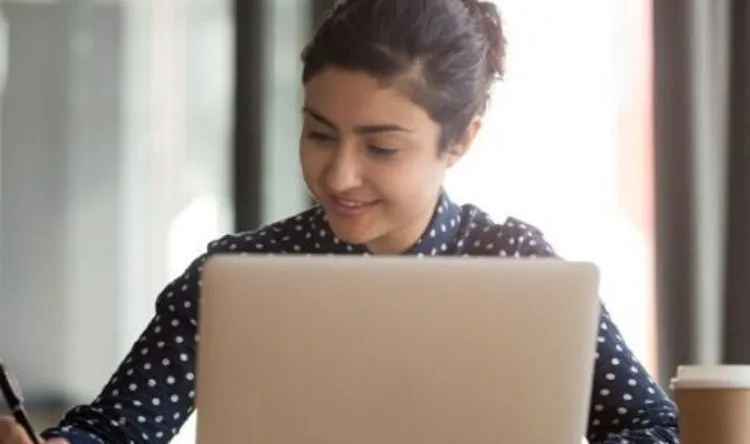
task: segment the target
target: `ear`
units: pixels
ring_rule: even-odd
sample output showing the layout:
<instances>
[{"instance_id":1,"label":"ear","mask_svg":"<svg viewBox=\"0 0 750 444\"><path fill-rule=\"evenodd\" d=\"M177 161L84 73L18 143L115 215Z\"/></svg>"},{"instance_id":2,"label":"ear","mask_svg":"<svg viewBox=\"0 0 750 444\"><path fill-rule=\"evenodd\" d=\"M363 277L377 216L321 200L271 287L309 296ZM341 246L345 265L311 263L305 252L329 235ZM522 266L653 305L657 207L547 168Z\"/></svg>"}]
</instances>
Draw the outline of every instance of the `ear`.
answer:
<instances>
[{"instance_id":1,"label":"ear","mask_svg":"<svg viewBox=\"0 0 750 444\"><path fill-rule=\"evenodd\" d=\"M478 117L474 117L470 122L459 141L452 146L447 152L447 160L449 168L453 166L468 152L474 141L482 125L482 120Z\"/></svg>"}]
</instances>

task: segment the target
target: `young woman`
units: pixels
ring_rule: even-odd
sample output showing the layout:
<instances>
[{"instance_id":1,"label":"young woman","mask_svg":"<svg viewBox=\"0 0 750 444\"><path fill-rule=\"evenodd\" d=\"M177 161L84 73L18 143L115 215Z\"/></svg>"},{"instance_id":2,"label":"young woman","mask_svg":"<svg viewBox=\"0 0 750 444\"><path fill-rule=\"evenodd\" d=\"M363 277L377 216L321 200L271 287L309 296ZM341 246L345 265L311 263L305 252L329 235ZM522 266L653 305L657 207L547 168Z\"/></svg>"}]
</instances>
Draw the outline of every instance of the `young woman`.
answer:
<instances>
[{"instance_id":1,"label":"young woman","mask_svg":"<svg viewBox=\"0 0 750 444\"><path fill-rule=\"evenodd\" d=\"M497 224L477 207L452 203L442 188L445 172L467 153L480 126L490 87L502 75L505 47L499 15L493 4L474 0L351 0L336 7L303 52L304 122L300 144L300 160L305 183L320 204L298 215L251 232L225 236L209 245L208 250L158 296L154 318L99 396L90 404L76 407L66 414L59 426L43 432L48 442L92 443L169 442L193 410L197 312L201 267L208 255L220 252L314 254L497 255L515 257L554 257L553 250L536 228L512 218ZM675 407L626 346L607 312L602 311L587 439L591 442L677 443ZM6 420L0 426L6 434L2 444L22 444L21 434ZM530 170L530 181L538 179Z\"/></svg>"}]
</instances>

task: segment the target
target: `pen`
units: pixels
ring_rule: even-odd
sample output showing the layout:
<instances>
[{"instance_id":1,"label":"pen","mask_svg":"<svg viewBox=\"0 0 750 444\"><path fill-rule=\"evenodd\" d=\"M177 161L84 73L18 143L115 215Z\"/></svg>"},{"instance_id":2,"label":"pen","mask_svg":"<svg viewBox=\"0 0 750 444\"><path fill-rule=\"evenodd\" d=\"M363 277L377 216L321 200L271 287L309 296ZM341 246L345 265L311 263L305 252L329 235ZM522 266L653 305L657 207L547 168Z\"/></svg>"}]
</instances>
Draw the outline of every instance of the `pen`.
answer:
<instances>
[{"instance_id":1,"label":"pen","mask_svg":"<svg viewBox=\"0 0 750 444\"><path fill-rule=\"evenodd\" d=\"M0 391L2 391L4 398L16 421L26 432L32 443L37 444L41 444L31 425L30 421L23 405L23 398L19 388L2 362L0 360Z\"/></svg>"}]
</instances>

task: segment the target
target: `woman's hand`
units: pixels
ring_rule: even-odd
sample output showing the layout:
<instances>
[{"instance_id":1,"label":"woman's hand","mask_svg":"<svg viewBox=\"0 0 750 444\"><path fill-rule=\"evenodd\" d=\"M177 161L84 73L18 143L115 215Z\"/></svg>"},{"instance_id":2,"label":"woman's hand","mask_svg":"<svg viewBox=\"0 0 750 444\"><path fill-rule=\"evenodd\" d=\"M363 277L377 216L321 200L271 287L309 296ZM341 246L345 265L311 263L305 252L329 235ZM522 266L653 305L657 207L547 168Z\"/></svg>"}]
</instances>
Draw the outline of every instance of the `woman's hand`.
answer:
<instances>
[{"instance_id":1,"label":"woman's hand","mask_svg":"<svg viewBox=\"0 0 750 444\"><path fill-rule=\"evenodd\" d=\"M13 417L0 417L0 444L33 444L22 427L18 425ZM67 440L59 438L44 442L40 437L39 441L48 444L70 444Z\"/></svg>"}]
</instances>

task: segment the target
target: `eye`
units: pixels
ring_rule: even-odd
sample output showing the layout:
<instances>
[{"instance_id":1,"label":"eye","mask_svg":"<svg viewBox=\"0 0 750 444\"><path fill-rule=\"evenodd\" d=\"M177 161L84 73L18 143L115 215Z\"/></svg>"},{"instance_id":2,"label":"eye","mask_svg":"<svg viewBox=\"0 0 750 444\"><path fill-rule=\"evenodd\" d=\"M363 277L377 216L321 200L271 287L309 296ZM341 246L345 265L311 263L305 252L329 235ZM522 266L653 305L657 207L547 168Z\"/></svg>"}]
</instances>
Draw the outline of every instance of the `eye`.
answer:
<instances>
[{"instance_id":1,"label":"eye","mask_svg":"<svg viewBox=\"0 0 750 444\"><path fill-rule=\"evenodd\" d=\"M321 132L315 131L308 131L307 136L309 139L317 141L321 141L326 142L335 140L335 138L327 134Z\"/></svg>"},{"instance_id":2,"label":"eye","mask_svg":"<svg viewBox=\"0 0 750 444\"><path fill-rule=\"evenodd\" d=\"M391 149L383 147L373 145L369 145L368 150L374 155L378 157L386 157L393 156L398 150Z\"/></svg>"}]
</instances>

